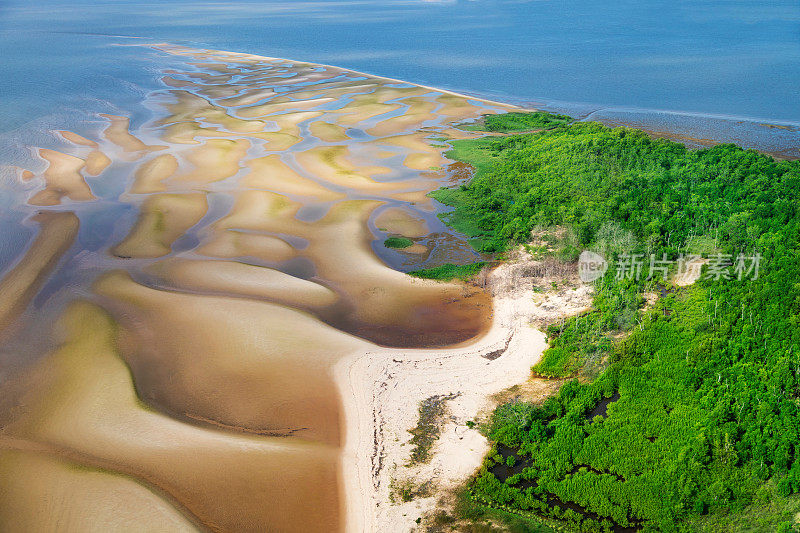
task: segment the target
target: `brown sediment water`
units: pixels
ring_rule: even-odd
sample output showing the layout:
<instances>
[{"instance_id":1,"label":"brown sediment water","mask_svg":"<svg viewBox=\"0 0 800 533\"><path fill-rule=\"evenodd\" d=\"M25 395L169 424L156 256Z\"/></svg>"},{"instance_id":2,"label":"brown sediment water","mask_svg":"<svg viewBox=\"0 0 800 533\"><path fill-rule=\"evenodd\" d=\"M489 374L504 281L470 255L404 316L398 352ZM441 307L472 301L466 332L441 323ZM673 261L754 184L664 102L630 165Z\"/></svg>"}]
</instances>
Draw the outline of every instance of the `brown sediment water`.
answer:
<instances>
[{"instance_id":1,"label":"brown sediment water","mask_svg":"<svg viewBox=\"0 0 800 533\"><path fill-rule=\"evenodd\" d=\"M386 347L438 347L467 342L487 330L492 309L489 296L477 287L412 278L388 266L390 253L409 261L452 260L437 242L467 244L436 220L428 192L444 183L444 176L424 171L445 166L441 148L427 143L427 136L450 130L454 122L508 109L457 95L333 67L233 53L162 46L158 49L190 62L164 73L163 86L142 104L159 115L132 132L128 116L100 115L108 123L95 135L58 132L73 148L38 150L47 169L24 177L41 188L19 199L21 209L52 209L29 218L40 231L12 265L0 265L0 339L36 329L37 320L50 312L60 316L53 330L36 332L53 338L49 353L25 353L21 339L12 346L32 362L0 383L0 530L105 529L251 531L335 531L345 529L340 458L344 436L341 394L332 377L334 364L351 355ZM374 244L391 235L404 235L417 241L411 251L390 251ZM84 246L79 229L95 240L104 235L104 245ZM111 180L125 180L122 187L96 187ZM44 284L57 298L37 295Z\"/></svg>"}]
</instances>

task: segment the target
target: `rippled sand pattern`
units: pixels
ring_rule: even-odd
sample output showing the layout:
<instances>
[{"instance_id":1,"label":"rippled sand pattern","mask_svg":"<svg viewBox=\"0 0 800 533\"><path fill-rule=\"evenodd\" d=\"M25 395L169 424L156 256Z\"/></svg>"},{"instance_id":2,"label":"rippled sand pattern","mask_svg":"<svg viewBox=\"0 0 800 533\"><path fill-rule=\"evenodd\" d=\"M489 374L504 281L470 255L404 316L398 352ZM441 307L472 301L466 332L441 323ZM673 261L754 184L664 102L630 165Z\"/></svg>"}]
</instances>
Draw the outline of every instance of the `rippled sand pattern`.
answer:
<instances>
[{"instance_id":1,"label":"rippled sand pattern","mask_svg":"<svg viewBox=\"0 0 800 533\"><path fill-rule=\"evenodd\" d=\"M373 242L390 234L425 239L433 206L425 193L441 185L442 149L426 139L450 130L452 123L504 108L435 90L331 67L247 55L161 46L162 51L184 57L188 67L164 72L164 89L148 96L144 104L158 116L132 132L127 116L100 115L106 123L95 139L59 131L69 150L39 149L45 171L20 173L20 181L38 184L27 199L37 233L0 280L0 341L31 329L48 308L45 295L31 309L31 303L47 279L59 295L54 325L42 319L40 335L51 335L53 348L0 385L0 531L336 531L344 528L340 456L343 439L341 401L330 370L341 357L383 346L441 346L465 341L485 331L490 310L487 296L469 286L416 280L388 267L373 253ZM78 235L95 235L102 227L111 224L107 245L86 248ZM429 247L419 242L405 253L424 257Z\"/></svg>"}]
</instances>

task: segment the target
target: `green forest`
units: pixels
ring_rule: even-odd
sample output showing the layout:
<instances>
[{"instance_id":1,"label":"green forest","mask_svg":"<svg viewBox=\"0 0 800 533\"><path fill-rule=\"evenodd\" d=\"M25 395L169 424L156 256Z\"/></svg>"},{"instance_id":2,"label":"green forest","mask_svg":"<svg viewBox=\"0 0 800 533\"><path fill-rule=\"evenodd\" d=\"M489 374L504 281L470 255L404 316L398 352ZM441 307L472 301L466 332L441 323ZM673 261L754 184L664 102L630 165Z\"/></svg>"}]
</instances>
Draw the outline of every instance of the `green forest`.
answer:
<instances>
[{"instance_id":1,"label":"green forest","mask_svg":"<svg viewBox=\"0 0 800 533\"><path fill-rule=\"evenodd\" d=\"M783 161L727 143L698 151L627 128L609 128L597 123L572 123L559 117L559 124L530 133L454 141L450 157L473 164L477 172L469 182L431 195L454 209L442 218L467 236L478 250L499 253L555 228L568 228L572 239L556 239L548 252L565 261L575 261L583 249L601 250L610 263L605 275L596 281L592 310L547 328L549 347L532 372L541 377L566 379L556 395L537 405L517 400L498 406L484 429L494 447L469 487L469 496L478 504L523 517L545 517L577 531L797 531L800 491L800 161ZM708 258L702 278L690 286L676 287L669 276L620 276L620 267L629 253L673 261L692 253ZM651 306L644 306L644 293L655 292L659 297Z\"/></svg>"}]
</instances>

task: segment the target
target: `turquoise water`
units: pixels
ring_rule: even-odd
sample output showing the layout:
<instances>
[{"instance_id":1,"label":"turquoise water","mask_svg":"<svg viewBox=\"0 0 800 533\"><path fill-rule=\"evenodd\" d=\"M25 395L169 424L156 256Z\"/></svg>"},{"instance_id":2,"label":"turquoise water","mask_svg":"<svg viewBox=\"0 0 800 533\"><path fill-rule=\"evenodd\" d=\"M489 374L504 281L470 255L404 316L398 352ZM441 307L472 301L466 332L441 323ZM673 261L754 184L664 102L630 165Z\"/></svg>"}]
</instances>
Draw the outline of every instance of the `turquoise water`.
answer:
<instances>
[{"instance_id":1,"label":"turquoise water","mask_svg":"<svg viewBox=\"0 0 800 533\"><path fill-rule=\"evenodd\" d=\"M797 89L800 78L800 2L781 0L764 3L710 0L682 2L638 1L634 2L482 0L473 1L353 0L204 2L181 0L165 2L80 0L72 2L6 0L0 3L0 133L41 121L56 121L76 110L103 111L115 106L130 109L141 93L155 87L157 54L137 48L122 48L112 45L159 41L327 63L416 82L523 103L536 103L589 112L618 107L752 117L762 121L800 123L800 102Z\"/></svg>"}]
</instances>

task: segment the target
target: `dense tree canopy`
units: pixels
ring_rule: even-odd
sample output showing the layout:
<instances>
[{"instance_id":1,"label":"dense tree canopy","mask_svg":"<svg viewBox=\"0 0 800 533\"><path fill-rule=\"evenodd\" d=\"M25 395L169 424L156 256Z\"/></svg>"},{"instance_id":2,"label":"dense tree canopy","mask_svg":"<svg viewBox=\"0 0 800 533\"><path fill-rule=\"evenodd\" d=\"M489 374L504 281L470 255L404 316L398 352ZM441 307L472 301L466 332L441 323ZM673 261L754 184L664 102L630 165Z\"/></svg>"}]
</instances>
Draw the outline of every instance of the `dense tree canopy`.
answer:
<instances>
[{"instance_id":1,"label":"dense tree canopy","mask_svg":"<svg viewBox=\"0 0 800 533\"><path fill-rule=\"evenodd\" d=\"M518 401L499 406L487 430L495 446L472 486L473 497L491 506L559 518L585 530L634 528L669 531L692 531L705 528L732 530L749 521L758 530L788 529L800 505L794 493L800 492L800 187L800 163L783 161L729 144L694 151L668 140L654 140L638 130L608 128L596 123L579 123L530 134L454 142L453 157L475 164L477 171L471 182L456 189L439 191L433 196L455 208L445 219L472 237L475 246L485 251L503 251L512 243L525 243L536 228L569 227L576 238L557 249L563 259L572 260L582 248L606 251L612 266L597 283L592 311L548 328L550 347L533 371L544 376L583 376L566 382L558 394L538 406ZM668 281L617 278L622 250L614 245L624 240L630 252L674 259L691 252L716 257L760 254L760 272L736 272L734 264L687 287L675 287ZM592 359L604 361L603 371L589 379L580 370ZM642 309L643 291L659 291L662 297L648 310Z\"/></svg>"}]
</instances>

